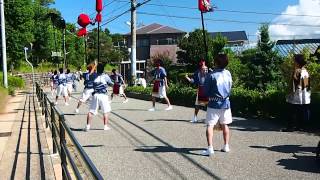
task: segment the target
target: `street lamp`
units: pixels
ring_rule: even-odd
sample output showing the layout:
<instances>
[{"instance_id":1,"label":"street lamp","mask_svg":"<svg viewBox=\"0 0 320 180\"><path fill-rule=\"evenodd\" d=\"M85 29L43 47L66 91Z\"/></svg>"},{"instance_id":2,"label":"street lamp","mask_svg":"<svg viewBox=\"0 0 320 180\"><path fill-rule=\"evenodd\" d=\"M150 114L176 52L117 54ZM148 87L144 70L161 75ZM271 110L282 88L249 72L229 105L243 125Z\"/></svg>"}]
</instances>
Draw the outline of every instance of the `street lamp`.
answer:
<instances>
[{"instance_id":1,"label":"street lamp","mask_svg":"<svg viewBox=\"0 0 320 180\"><path fill-rule=\"evenodd\" d=\"M33 87L32 93L34 93L34 69L32 63L28 61L27 52L28 48L26 47L24 47L24 51L25 57L26 62L31 66L32 70L32 89ZM30 44L32 48L32 44L30 42Z\"/></svg>"}]
</instances>

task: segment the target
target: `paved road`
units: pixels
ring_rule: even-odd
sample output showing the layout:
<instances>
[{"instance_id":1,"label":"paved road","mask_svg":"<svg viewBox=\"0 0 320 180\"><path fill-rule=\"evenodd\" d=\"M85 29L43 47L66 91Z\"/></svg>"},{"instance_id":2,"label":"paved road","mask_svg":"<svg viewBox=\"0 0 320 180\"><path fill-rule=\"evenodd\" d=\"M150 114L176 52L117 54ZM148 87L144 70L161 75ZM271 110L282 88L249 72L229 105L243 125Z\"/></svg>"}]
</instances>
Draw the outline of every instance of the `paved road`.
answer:
<instances>
[{"instance_id":1,"label":"paved road","mask_svg":"<svg viewBox=\"0 0 320 180\"><path fill-rule=\"evenodd\" d=\"M61 100L58 106L66 114L66 119L79 141L102 174L107 179L314 179L320 179L320 168L314 160L315 147L320 138L316 135L296 132L291 133L279 132L279 127L263 120L249 120L235 117L231 129L231 153L220 152L223 142L221 132L215 132L214 137L214 144L215 154L211 157L199 155L206 146L205 133L205 127L203 123L190 124L189 121L193 114L193 109L175 105L172 111L164 111L165 105L161 104L155 105L159 110L155 112L148 112L151 102L133 99L129 99L129 103L123 104L118 96L111 104L113 110L110 116L110 125L112 129L108 131L103 131L103 124L100 115L94 118L92 128L89 132L82 131L86 123L86 114L89 106L83 105L80 109L80 114L74 115L76 100L72 99L69 106L64 106ZM200 112L200 119L205 119L205 112ZM74 96L78 98L79 94Z\"/></svg>"}]
</instances>

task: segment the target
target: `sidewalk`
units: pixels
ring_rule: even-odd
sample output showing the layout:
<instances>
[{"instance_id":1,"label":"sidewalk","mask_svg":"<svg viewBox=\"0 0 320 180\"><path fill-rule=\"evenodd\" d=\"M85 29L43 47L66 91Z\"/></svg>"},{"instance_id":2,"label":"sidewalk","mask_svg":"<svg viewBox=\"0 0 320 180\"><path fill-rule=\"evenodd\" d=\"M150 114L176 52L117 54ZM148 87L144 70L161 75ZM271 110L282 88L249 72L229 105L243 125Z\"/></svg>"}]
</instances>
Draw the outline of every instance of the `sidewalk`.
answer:
<instances>
[{"instance_id":1,"label":"sidewalk","mask_svg":"<svg viewBox=\"0 0 320 180\"><path fill-rule=\"evenodd\" d=\"M21 92L15 97L10 98L5 110L3 114L0 114L0 136L0 169L1 179L56 179L55 177L45 134L45 130L42 123L39 112L37 112L36 97L34 100L32 94Z\"/></svg>"}]
</instances>

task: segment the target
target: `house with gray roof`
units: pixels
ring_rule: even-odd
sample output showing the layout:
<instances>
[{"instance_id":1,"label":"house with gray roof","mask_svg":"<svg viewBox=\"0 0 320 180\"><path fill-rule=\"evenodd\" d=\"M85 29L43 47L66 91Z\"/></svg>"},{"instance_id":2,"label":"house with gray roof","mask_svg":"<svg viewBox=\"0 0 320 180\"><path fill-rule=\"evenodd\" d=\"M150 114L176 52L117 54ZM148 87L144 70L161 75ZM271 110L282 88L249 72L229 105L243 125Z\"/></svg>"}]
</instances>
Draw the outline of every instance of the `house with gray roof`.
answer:
<instances>
[{"instance_id":1,"label":"house with gray roof","mask_svg":"<svg viewBox=\"0 0 320 180\"><path fill-rule=\"evenodd\" d=\"M149 25L141 27L137 29L137 60L146 60L153 56L164 53L168 53L169 56L175 63L177 59L176 51L179 49L177 45L179 39L183 37L187 32L167 26L154 23ZM125 37L127 43L127 47L131 47L131 33L127 33Z\"/></svg>"}]
</instances>

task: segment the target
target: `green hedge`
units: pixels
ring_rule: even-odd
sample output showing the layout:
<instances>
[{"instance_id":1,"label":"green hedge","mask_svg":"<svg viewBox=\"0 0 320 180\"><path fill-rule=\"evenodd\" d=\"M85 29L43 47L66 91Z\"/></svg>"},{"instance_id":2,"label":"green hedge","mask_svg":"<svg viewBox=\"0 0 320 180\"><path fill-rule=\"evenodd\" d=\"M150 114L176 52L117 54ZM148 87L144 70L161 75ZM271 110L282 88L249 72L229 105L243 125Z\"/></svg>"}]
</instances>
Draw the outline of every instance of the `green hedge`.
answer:
<instances>
[{"instance_id":1,"label":"green hedge","mask_svg":"<svg viewBox=\"0 0 320 180\"><path fill-rule=\"evenodd\" d=\"M8 89L7 94L11 95L15 95L16 88L17 89L23 89L25 87L25 83L23 79L21 77L11 76L9 74L8 79ZM4 85L3 84L3 74L4 73L0 72L0 86Z\"/></svg>"},{"instance_id":2,"label":"green hedge","mask_svg":"<svg viewBox=\"0 0 320 180\"><path fill-rule=\"evenodd\" d=\"M11 76L9 74L8 79L8 86L13 88L22 89L25 87L25 83L23 79L21 77ZM0 82L2 86L3 84L3 75L1 71L0 73Z\"/></svg>"},{"instance_id":3,"label":"green hedge","mask_svg":"<svg viewBox=\"0 0 320 180\"><path fill-rule=\"evenodd\" d=\"M240 87L232 88L232 94L230 98L231 102L232 111L234 115L238 116L249 117L259 117L275 119L279 121L285 122L289 113L287 107L285 99L286 97L286 93L282 91L276 91L276 90L261 92L263 91L251 90L245 89ZM196 94L196 89L189 87L185 87L181 85L173 85L169 87L167 94L172 104L193 107L195 102ZM320 111L318 110L320 106L320 93L312 93L311 114L311 119L314 124L320 125L320 121L318 122L317 118L320 117ZM133 87L129 87L125 90L128 92L133 92L142 94L147 95L151 95L151 87L144 88L140 86L135 86Z\"/></svg>"},{"instance_id":4,"label":"green hedge","mask_svg":"<svg viewBox=\"0 0 320 180\"><path fill-rule=\"evenodd\" d=\"M6 105L8 92L7 89L4 88L0 86L0 98L1 96L0 101L0 112L3 112L5 105Z\"/></svg>"}]
</instances>

